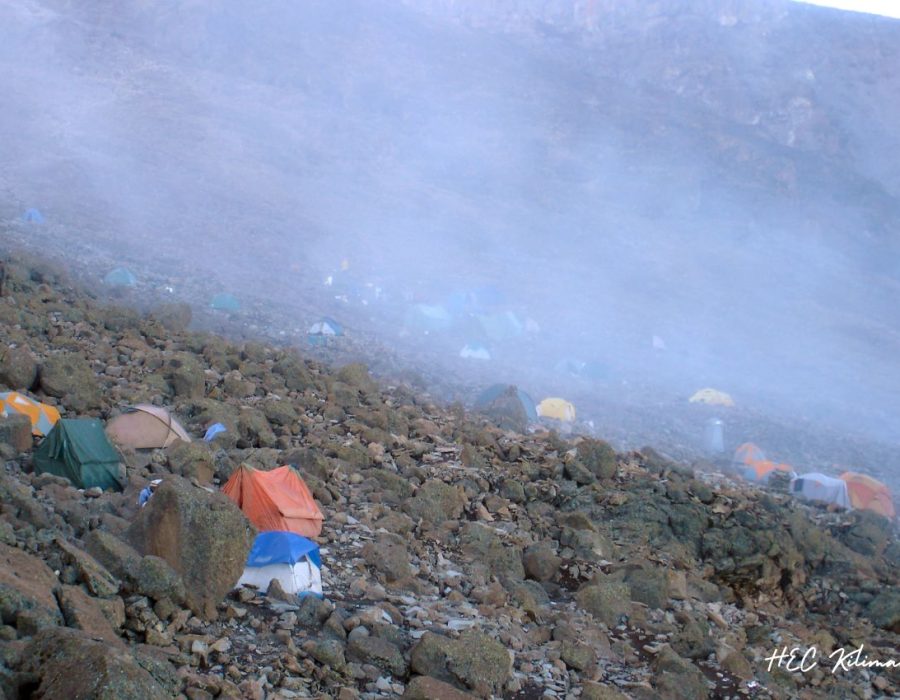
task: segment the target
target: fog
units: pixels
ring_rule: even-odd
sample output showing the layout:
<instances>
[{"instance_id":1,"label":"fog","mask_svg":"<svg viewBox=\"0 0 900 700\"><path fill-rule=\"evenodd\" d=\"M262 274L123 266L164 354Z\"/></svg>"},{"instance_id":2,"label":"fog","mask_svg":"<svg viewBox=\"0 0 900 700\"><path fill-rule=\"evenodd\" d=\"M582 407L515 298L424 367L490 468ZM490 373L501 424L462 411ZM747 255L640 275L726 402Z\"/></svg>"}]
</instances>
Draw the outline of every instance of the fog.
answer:
<instances>
[{"instance_id":1,"label":"fog","mask_svg":"<svg viewBox=\"0 0 900 700\"><path fill-rule=\"evenodd\" d=\"M583 416L591 418L591 396L612 403L680 401L706 385L729 392L739 404L770 415L802 419L895 443L900 403L900 132L900 22L777 1L650 3L432 0L217 2L78 2L31 0L0 5L0 215L14 223L29 206L41 209L47 224L14 229L98 262L194 271L234 293L278 300L303 297L312 313L340 315L349 327L371 331L411 361L446 362L449 371L517 382L538 394L579 396ZM409 319L415 304L446 305L451 297L463 301L451 329L426 334ZM532 324L509 335L486 333L475 318L509 311ZM595 368L591 378L569 376L556 366L567 357ZM459 360L466 342L485 344L490 361ZM359 301L366 284L379 286L380 297Z\"/></svg>"}]
</instances>

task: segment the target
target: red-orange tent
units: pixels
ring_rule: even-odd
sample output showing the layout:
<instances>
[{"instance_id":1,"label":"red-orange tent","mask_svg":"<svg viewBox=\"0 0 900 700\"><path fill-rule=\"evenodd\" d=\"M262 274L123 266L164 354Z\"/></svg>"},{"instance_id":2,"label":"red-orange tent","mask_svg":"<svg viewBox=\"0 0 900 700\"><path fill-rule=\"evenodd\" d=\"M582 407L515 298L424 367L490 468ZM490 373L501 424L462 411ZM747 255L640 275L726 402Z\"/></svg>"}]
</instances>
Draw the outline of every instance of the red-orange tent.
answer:
<instances>
[{"instance_id":1,"label":"red-orange tent","mask_svg":"<svg viewBox=\"0 0 900 700\"><path fill-rule=\"evenodd\" d=\"M242 464L233 474L221 491L237 504L252 523L261 531L288 531L310 538L316 537L321 533L323 516L309 489L296 470L289 466L283 466L270 471L261 471Z\"/></svg>"},{"instance_id":2,"label":"red-orange tent","mask_svg":"<svg viewBox=\"0 0 900 700\"><path fill-rule=\"evenodd\" d=\"M896 514L890 491L885 484L867 475L849 471L840 475L840 479L844 480L847 484L847 488L852 508L870 510L891 519L895 518Z\"/></svg>"},{"instance_id":3,"label":"red-orange tent","mask_svg":"<svg viewBox=\"0 0 900 700\"><path fill-rule=\"evenodd\" d=\"M750 442L745 442L738 447L734 453L733 462L747 464L752 464L755 462L762 462L766 460L764 453L758 446Z\"/></svg>"}]
</instances>

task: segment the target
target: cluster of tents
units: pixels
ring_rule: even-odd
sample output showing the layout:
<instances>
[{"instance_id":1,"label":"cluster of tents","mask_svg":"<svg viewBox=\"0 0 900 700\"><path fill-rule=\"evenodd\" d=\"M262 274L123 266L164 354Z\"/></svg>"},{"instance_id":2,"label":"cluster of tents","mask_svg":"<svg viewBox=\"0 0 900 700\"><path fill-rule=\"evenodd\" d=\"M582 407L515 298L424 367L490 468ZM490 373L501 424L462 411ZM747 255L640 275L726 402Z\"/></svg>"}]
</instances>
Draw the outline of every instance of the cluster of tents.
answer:
<instances>
[{"instance_id":1,"label":"cluster of tents","mask_svg":"<svg viewBox=\"0 0 900 700\"><path fill-rule=\"evenodd\" d=\"M891 492L885 484L870 476L856 472L846 471L836 478L817 472L797 474L789 464L767 460L762 450L753 443L744 443L737 448L733 460L734 469L739 476L748 481L764 485L770 484L776 476L790 481L790 493L803 500L820 503L843 509L869 510L891 519L897 517Z\"/></svg>"},{"instance_id":2,"label":"cluster of tents","mask_svg":"<svg viewBox=\"0 0 900 700\"><path fill-rule=\"evenodd\" d=\"M254 542L238 586L250 585L264 590L276 579L285 592L298 595L311 594L322 595L321 557L319 548L312 539L322 532L323 516L309 489L297 471L289 464L269 471L261 471L242 464L221 489L237 505L260 532Z\"/></svg>"},{"instance_id":3,"label":"cluster of tents","mask_svg":"<svg viewBox=\"0 0 900 700\"><path fill-rule=\"evenodd\" d=\"M181 424L164 408L147 404L137 405L110 420L105 426L96 418L63 419L55 407L42 403L19 392L2 392L0 396L0 415L9 415L13 412L27 416L31 422L33 435L42 438L32 457L36 474L48 473L67 478L75 487L122 491L124 487L124 471L119 453L113 444L137 450L168 447L177 441L192 442L191 437ZM222 488L223 493L232 499L259 531L238 586L250 584L264 589L276 578L284 591L298 594L309 593L322 594L321 559L318 546L311 539L321 534L323 516L305 482L293 467L285 466L266 472L241 465Z\"/></svg>"}]
</instances>

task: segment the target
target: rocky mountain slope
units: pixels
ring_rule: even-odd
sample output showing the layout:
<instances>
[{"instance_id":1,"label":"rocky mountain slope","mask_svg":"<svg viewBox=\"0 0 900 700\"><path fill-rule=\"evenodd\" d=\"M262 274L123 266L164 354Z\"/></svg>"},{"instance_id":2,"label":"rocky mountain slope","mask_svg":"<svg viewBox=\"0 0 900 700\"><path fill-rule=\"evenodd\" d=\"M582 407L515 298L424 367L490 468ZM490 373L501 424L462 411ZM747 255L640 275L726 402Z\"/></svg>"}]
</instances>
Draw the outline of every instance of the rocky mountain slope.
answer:
<instances>
[{"instance_id":1,"label":"rocky mountain slope","mask_svg":"<svg viewBox=\"0 0 900 700\"><path fill-rule=\"evenodd\" d=\"M900 173L893 158L899 114L897 21L837 13L784 0L659 3L504 1L347 2L338 13L328 2L246 4L193 2L170 6L34 0L1 8L0 85L11 106L1 123L0 214L12 218L37 205L59 226L51 245L77 240L123 259L152 260L160 273L186 256L195 271L247 293L267 291L273 274L288 295L346 257L394 293L434 302L450 292L485 281L499 284L551 333L533 355L504 357L511 368L553 366L563 345L611 366L619 378L634 383L648 377L671 393L694 391L698 382L727 382L757 407L892 436L900 387L896 371ZM645 353L652 334L664 337L679 362L659 368Z\"/></svg>"},{"instance_id":2,"label":"rocky mountain slope","mask_svg":"<svg viewBox=\"0 0 900 700\"><path fill-rule=\"evenodd\" d=\"M0 423L4 462L0 505L0 687L6 697L191 698L393 697L738 698L893 697L900 687L896 670L850 668L832 673L828 662L807 673L791 673L764 660L778 648L864 649L870 658L889 660L900 640L899 550L887 521L865 513L836 514L805 506L781 493L749 488L719 474L673 462L650 449L617 454L603 441L510 430L521 418L501 397L484 416L439 406L405 384L379 384L360 363L334 369L300 357L296 351L253 342L236 345L209 333L185 331L192 315L184 304L159 305L146 316L124 307L100 305L48 265L19 256L7 265L0 306L0 383L32 390L66 414L109 417L138 400L170 406L195 436L216 420L229 428L211 443L178 444L165 450L123 454L128 486L122 494L79 491L60 478L32 473L28 429L11 420ZM294 599L277 590L232 593L253 529L228 499L196 485L211 472L220 484L241 462L267 469L286 462L298 465L327 517L321 539L326 598ZM164 483L142 511L136 504L138 490L155 476Z\"/></svg>"}]
</instances>

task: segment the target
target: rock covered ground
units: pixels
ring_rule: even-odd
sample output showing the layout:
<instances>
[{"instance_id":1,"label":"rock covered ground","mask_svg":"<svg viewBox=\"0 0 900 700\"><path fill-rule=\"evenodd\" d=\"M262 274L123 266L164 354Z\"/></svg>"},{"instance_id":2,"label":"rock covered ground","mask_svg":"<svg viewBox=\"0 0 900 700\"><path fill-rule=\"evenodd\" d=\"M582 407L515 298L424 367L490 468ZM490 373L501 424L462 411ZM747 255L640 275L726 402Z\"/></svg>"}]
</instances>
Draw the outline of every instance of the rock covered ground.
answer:
<instances>
[{"instance_id":1,"label":"rock covered ground","mask_svg":"<svg viewBox=\"0 0 900 700\"><path fill-rule=\"evenodd\" d=\"M0 314L0 382L58 405L65 415L111 417L132 403L167 405L195 436L216 420L229 428L212 442L123 455L128 485L123 494L76 490L61 478L32 474L30 452L15 421L3 422L0 530L0 687L7 698L303 697L514 698L743 698L895 697L900 690L898 671L857 667L831 672L830 650L864 646L867 657L887 661L896 655L900 630L899 550L889 522L866 513L840 514L806 506L777 491L757 490L717 473L676 463L649 448L618 454L602 440L520 430L522 417L501 398L485 416L466 412L460 405L440 406L406 383L378 384L360 363L332 369L289 350L252 342L234 344L208 333L187 331L191 309L181 304L159 305L145 315L121 306L101 305L46 265L20 256L7 264ZM264 468L296 463L326 514L321 543L326 597L298 600L275 590L230 592L252 539L252 528L223 495L198 487L211 474L221 484L241 462ZM817 648L822 664L805 674L771 666L764 658L784 647ZM145 510L136 507L137 495L149 478L165 479Z\"/></svg>"}]
</instances>

